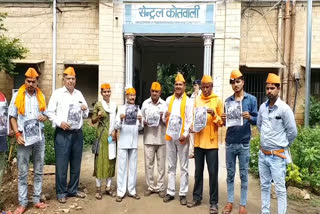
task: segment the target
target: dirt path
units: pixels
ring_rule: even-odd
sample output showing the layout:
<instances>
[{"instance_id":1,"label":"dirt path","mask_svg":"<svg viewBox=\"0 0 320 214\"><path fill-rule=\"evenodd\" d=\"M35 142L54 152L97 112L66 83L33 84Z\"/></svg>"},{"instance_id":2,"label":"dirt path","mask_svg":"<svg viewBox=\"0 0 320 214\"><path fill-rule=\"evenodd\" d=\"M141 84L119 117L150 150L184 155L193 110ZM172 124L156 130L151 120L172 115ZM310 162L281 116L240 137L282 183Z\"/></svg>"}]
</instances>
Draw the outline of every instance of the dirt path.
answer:
<instances>
[{"instance_id":1,"label":"dirt path","mask_svg":"<svg viewBox=\"0 0 320 214\"><path fill-rule=\"evenodd\" d=\"M51 195L51 200L48 201L49 206L44 212L30 207L26 213L34 214L39 213L63 213L63 209L71 213L102 214L106 213L119 214L163 214L161 213L169 214L184 213L182 214L207 213L209 209L208 186L208 172L204 173L204 198L201 206L194 208L188 208L179 204L178 195L174 201L165 204L157 195L152 195L144 198L143 193L145 189L144 166L144 160L142 140L140 139L138 161L138 170L137 191L141 198L140 200L135 200L127 197L120 203L115 202L115 199L104 195L103 199L99 201L94 199L95 189L95 180L92 176L93 166L93 155L88 151L84 152L83 157L81 173L81 184L85 186L88 191L87 199L80 199L70 198L66 204L62 205L55 200L55 179L54 175L48 175L44 176L44 183L43 192ZM258 180L250 176L249 180L248 205L247 203L248 213L256 214L260 213L260 189ZM226 179L225 158L224 147L220 146L219 157L220 162L219 169L219 207L221 211L227 200ZM302 213L320 213L320 207L318 212L316 207L310 211L303 206L310 206L301 202L289 201L288 214ZM13 210L17 203L16 180L6 187L11 189L7 194L6 207ZM188 200L192 200L192 192L194 181L194 161L191 160L189 166L189 189ZM233 213L237 213L240 193L240 181L238 173L235 182L235 205ZM276 213L276 200L272 199L272 213ZM179 187L179 180L177 175L177 187ZM30 192L31 194L32 182L29 182L30 186ZM112 184L116 184L116 179L114 179ZM80 206L79 210L73 208Z\"/></svg>"}]
</instances>

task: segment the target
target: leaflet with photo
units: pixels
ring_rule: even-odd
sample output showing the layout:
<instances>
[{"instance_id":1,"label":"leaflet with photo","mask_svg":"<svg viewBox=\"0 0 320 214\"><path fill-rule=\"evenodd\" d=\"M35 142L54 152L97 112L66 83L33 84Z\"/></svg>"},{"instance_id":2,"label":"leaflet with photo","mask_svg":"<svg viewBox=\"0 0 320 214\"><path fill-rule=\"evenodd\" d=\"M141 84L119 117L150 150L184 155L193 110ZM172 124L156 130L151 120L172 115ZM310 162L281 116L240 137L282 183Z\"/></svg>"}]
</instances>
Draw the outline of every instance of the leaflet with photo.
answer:
<instances>
[{"instance_id":1,"label":"leaflet with photo","mask_svg":"<svg viewBox=\"0 0 320 214\"><path fill-rule=\"evenodd\" d=\"M196 107L194 110L194 124L193 129L195 132L199 132L206 126L207 122L207 107Z\"/></svg>"},{"instance_id":2,"label":"leaflet with photo","mask_svg":"<svg viewBox=\"0 0 320 214\"><path fill-rule=\"evenodd\" d=\"M147 112L146 119L148 128L149 127L155 127L159 126L160 118L160 112L158 108L150 108Z\"/></svg>"},{"instance_id":3,"label":"leaflet with photo","mask_svg":"<svg viewBox=\"0 0 320 214\"><path fill-rule=\"evenodd\" d=\"M243 124L242 109L242 105L241 101L230 101L225 103L226 119L226 127L238 126L242 126Z\"/></svg>"},{"instance_id":4,"label":"leaflet with photo","mask_svg":"<svg viewBox=\"0 0 320 214\"><path fill-rule=\"evenodd\" d=\"M181 117L176 115L170 115L168 125L166 132L166 134L170 136L173 140L177 140L180 136L182 128L182 122L183 122Z\"/></svg>"},{"instance_id":5,"label":"leaflet with photo","mask_svg":"<svg viewBox=\"0 0 320 214\"><path fill-rule=\"evenodd\" d=\"M8 133L8 128L9 124L8 117L8 107L6 106L0 106L0 136L6 136Z\"/></svg>"},{"instance_id":6,"label":"leaflet with photo","mask_svg":"<svg viewBox=\"0 0 320 214\"><path fill-rule=\"evenodd\" d=\"M138 109L138 106L136 105L126 105L125 120L125 124L128 125L136 125Z\"/></svg>"},{"instance_id":7,"label":"leaflet with photo","mask_svg":"<svg viewBox=\"0 0 320 214\"><path fill-rule=\"evenodd\" d=\"M42 136L41 132L40 123L37 119L32 119L24 122L23 127L23 135L25 143L24 145L27 146L31 145L42 140Z\"/></svg>"},{"instance_id":8,"label":"leaflet with photo","mask_svg":"<svg viewBox=\"0 0 320 214\"><path fill-rule=\"evenodd\" d=\"M80 124L82 116L82 111L80 107L80 105L74 104L69 104L69 108L68 115L67 123L71 126L71 129L78 129L80 128Z\"/></svg>"}]
</instances>

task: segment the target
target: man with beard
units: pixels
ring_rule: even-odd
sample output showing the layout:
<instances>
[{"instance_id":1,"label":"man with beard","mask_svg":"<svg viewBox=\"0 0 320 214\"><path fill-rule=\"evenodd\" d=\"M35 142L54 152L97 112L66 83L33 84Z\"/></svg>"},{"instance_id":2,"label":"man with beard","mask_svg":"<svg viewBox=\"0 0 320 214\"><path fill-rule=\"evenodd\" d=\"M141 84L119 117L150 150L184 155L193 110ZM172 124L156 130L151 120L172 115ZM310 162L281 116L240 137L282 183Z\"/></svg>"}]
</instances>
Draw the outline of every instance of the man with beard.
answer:
<instances>
[{"instance_id":1,"label":"man with beard","mask_svg":"<svg viewBox=\"0 0 320 214\"><path fill-rule=\"evenodd\" d=\"M163 120L168 124L170 117L174 115L180 117L182 120L182 127L181 132L178 139L173 139L168 135L166 135L167 152L168 168L168 180L167 193L163 200L166 203L174 199L175 195L176 168L177 166L177 157L179 157L181 175L180 176L180 189L179 193L181 205L186 205L187 203L186 195L188 191L188 164L189 142L188 138L189 134L189 129L192 122L192 103L185 93L186 85L184 78L182 74L178 73L175 80L174 90L174 94L166 99L166 103L168 107L168 109L164 115Z\"/></svg>"},{"instance_id":2,"label":"man with beard","mask_svg":"<svg viewBox=\"0 0 320 214\"><path fill-rule=\"evenodd\" d=\"M238 70L232 70L230 77L230 83L234 93L233 95L227 98L225 102L237 101L241 101L242 107L243 126L232 126L227 129L226 138L226 158L227 180L228 202L223 210L224 214L229 214L231 213L234 201L234 180L236 169L236 162L237 156L239 161L239 167L241 183L241 193L239 210L239 214L246 214L247 212L246 207L248 187L248 171L250 155L251 125L256 125L257 117L257 101L255 97L248 93L244 92L244 79L242 73ZM227 115L225 113L221 116L225 124ZM238 119L239 111L238 115L235 115Z\"/></svg>"},{"instance_id":3,"label":"man with beard","mask_svg":"<svg viewBox=\"0 0 320 214\"><path fill-rule=\"evenodd\" d=\"M135 108L136 92L134 88L128 88L126 91L126 104L122 105L118 110L115 122L115 129L120 131L118 143L117 166L117 194L116 201L121 202L125 196L127 185L128 187L128 196L133 198L139 201L140 197L136 191L137 166L138 140L138 130L143 128L142 123L142 116L139 108L135 115L130 115L132 120L132 116L136 117L135 124L129 125L125 123L126 117L126 109L131 108Z\"/></svg>"},{"instance_id":4,"label":"man with beard","mask_svg":"<svg viewBox=\"0 0 320 214\"><path fill-rule=\"evenodd\" d=\"M194 107L207 107L207 123L205 127L199 132L195 133L195 146L194 150L195 166L195 180L193 192L193 200L186 205L190 208L195 207L201 204L202 197L203 191L203 176L204 164L205 158L208 167L209 175L209 183L210 205L209 214L218 214L218 127L222 126L223 124L221 117L223 111L223 107L221 99L217 95L212 92L213 84L212 78L208 75L204 75L201 81L201 85L202 93L195 101Z\"/></svg>"},{"instance_id":5,"label":"man with beard","mask_svg":"<svg viewBox=\"0 0 320 214\"><path fill-rule=\"evenodd\" d=\"M47 119L46 106L45 98L41 90L37 87L39 75L34 68L29 68L25 74L25 82L13 96L9 108L9 114L11 125L16 137L17 146L18 180L18 191L19 207L15 210L14 214L21 214L25 212L28 205L28 198L27 194L28 190L28 181L29 161L31 154L33 155L34 181L34 188L33 199L34 207L41 209L44 209L48 206L40 201L40 197L42 190L42 183L45 148L45 140L43 130L44 126L43 122ZM42 138L38 141L25 147L24 131L24 123L34 119L38 120L40 124Z\"/></svg>"},{"instance_id":6,"label":"man with beard","mask_svg":"<svg viewBox=\"0 0 320 214\"><path fill-rule=\"evenodd\" d=\"M261 190L261 214L270 214L270 202L271 182L274 181L278 204L278 214L285 214L287 210L287 197L285 181L286 177L286 164L291 162L291 158L288 152L288 148L294 141L297 135L297 130L294 115L290 107L283 101L279 98L280 86L280 77L273 73L269 73L266 82L266 92L268 100L260 106L257 122L257 126L260 133L260 145L261 145L259 153L259 171Z\"/></svg>"},{"instance_id":7,"label":"man with beard","mask_svg":"<svg viewBox=\"0 0 320 214\"><path fill-rule=\"evenodd\" d=\"M63 80L64 86L54 91L50 99L48 107L48 114L54 128L56 126L54 139L55 147L56 171L56 194L59 203L66 203L67 197L75 197L82 198L86 197L85 193L78 191L83 145L83 131L82 133L83 118L88 117L89 110L86 102L81 92L75 88L76 82L76 75L73 67L68 67L63 73ZM70 119L76 119L69 113L77 107L79 108L77 119L77 123L71 125ZM68 165L70 164L70 180L68 186L67 183Z\"/></svg>"},{"instance_id":8,"label":"man with beard","mask_svg":"<svg viewBox=\"0 0 320 214\"><path fill-rule=\"evenodd\" d=\"M166 110L166 104L164 100L160 98L161 92L161 85L157 82L153 82L150 91L151 95L148 99L143 102L142 109L142 113L144 124L144 144L145 166L146 182L148 187L144 194L145 196L149 196L154 193L158 193L162 199L165 195L165 188L164 184L165 174L165 168L166 148L164 136L165 136L165 123L163 123L161 119L163 114ZM156 113L160 120L157 126L149 126L147 118L151 116ZM158 178L157 183L155 183L154 176L154 167L155 157L157 158L157 162Z\"/></svg>"}]
</instances>

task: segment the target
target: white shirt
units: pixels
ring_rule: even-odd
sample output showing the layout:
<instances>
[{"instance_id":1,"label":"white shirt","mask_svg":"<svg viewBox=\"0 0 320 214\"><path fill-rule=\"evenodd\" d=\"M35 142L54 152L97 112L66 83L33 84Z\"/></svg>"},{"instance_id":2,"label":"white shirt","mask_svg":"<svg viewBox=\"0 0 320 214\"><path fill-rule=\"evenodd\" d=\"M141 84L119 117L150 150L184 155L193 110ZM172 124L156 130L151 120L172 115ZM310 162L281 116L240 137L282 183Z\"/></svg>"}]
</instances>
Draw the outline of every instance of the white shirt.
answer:
<instances>
[{"instance_id":1,"label":"white shirt","mask_svg":"<svg viewBox=\"0 0 320 214\"><path fill-rule=\"evenodd\" d=\"M67 122L68 117L69 105L72 104L77 105L81 105L83 104L88 108L84 111L82 111L82 117L81 117L79 125L77 129L81 128L83 124L83 118L87 118L88 116L89 111L87 103L84 98L82 94L79 90L75 89L74 90L71 94L64 85L63 87L58 89L53 92L48 105L48 110L47 110L49 118L52 123L53 127L60 126L62 122Z\"/></svg>"},{"instance_id":2,"label":"white shirt","mask_svg":"<svg viewBox=\"0 0 320 214\"><path fill-rule=\"evenodd\" d=\"M17 118L18 130L22 132L23 130L24 122L33 119L37 119L39 115L44 114L42 115L47 115L47 109L43 112L40 111L37 97L37 93L36 91L31 95L27 92L25 92L25 113L24 115L18 114L18 110L15 104L15 101L18 94L18 92L15 93L12 98L9 106L8 113L9 117L12 117ZM44 126L43 122L40 122L40 127L43 128Z\"/></svg>"},{"instance_id":3,"label":"white shirt","mask_svg":"<svg viewBox=\"0 0 320 214\"><path fill-rule=\"evenodd\" d=\"M188 96L186 101L185 118L184 130L183 134L186 138L187 137L189 133L189 129L192 123L193 113L193 103L192 101ZM172 107L170 116L171 115L176 115L180 117L180 110L181 106L182 96L179 98L175 97ZM170 95L166 100L167 108L167 112L171 98L175 95ZM165 113L163 116L163 120L165 121Z\"/></svg>"},{"instance_id":4,"label":"white shirt","mask_svg":"<svg viewBox=\"0 0 320 214\"><path fill-rule=\"evenodd\" d=\"M159 126L155 127L152 127L144 126L144 144L151 145L161 145L165 144L165 139L166 125L161 119L159 122ZM149 111L154 112L154 108L155 109L160 113L161 111L164 115L167 109L167 105L165 101L162 99L160 97L156 104L153 103L151 97L147 99L143 102L143 103L141 111L142 113L143 119L145 121Z\"/></svg>"},{"instance_id":5,"label":"white shirt","mask_svg":"<svg viewBox=\"0 0 320 214\"><path fill-rule=\"evenodd\" d=\"M122 122L120 118L121 113L125 115L126 109L126 104L119 107L116 118L115 123L115 129L120 130L120 133L118 143L118 148L121 149L137 149L138 147L138 130L141 130L143 127L137 118L136 125L128 125L124 124L124 119ZM139 108L138 111L137 116L143 116L141 115L141 111Z\"/></svg>"},{"instance_id":6,"label":"white shirt","mask_svg":"<svg viewBox=\"0 0 320 214\"><path fill-rule=\"evenodd\" d=\"M105 111L109 113L109 135L113 132L114 128L115 121L116 115L116 104L111 101L110 100L108 104L105 100L102 100L101 102L103 107Z\"/></svg>"}]
</instances>

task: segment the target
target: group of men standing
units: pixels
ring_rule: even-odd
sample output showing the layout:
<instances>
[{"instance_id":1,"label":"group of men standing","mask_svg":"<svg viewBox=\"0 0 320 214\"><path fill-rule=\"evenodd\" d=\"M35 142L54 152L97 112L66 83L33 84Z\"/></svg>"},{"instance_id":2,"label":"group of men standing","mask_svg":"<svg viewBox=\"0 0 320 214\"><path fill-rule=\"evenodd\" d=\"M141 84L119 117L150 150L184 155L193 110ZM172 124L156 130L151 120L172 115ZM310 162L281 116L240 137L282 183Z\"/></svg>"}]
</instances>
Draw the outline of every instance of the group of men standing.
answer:
<instances>
[{"instance_id":1,"label":"group of men standing","mask_svg":"<svg viewBox=\"0 0 320 214\"><path fill-rule=\"evenodd\" d=\"M168 97L165 101L160 98L161 92L161 85L157 82L152 83L150 91L151 96L143 102L141 110L137 109L135 123L129 125L125 123L128 105L135 105L136 93L134 88L126 89L126 103L118 109L113 128L120 131L117 141L117 188L116 201L121 202L126 195L135 199L141 199L136 190L138 131L144 128L144 151L146 180L147 188L143 195L148 196L154 193L158 193L165 203L174 200L176 192L175 184L176 178L177 158L180 163L180 181L179 196L180 204L191 208L200 205L203 197L203 172L205 159L208 167L209 177L210 213L218 213L218 127L225 125L228 116L224 111L224 104L221 100L213 91L213 82L211 76L205 75L197 83L201 85L201 92L191 100L185 93L186 83L182 74L178 73L174 85L174 94ZM39 76L35 69L31 68L25 73L25 82L11 100L8 112L13 133L18 144L17 156L18 162L18 184L19 206L14 213L19 214L24 213L28 205L27 190L27 180L30 154L33 153L34 162L34 186L33 203L36 208L44 209L47 205L40 201L44 160L45 140L43 130L43 122L49 118L55 128L56 178L56 193L59 203L65 203L68 197L85 197L85 193L78 191L83 143L82 123L89 113L87 104L81 92L75 89L76 75L73 68L69 67L64 71L63 80L64 86L54 91L49 101L47 110L43 93L37 86ZM285 183L286 163L289 158L287 149L295 139L297 132L293 113L289 106L279 99L280 81L279 76L270 73L266 81L266 92L269 100L262 104L258 114L256 97L244 92L244 78L240 70L233 70L230 77L230 83L234 92L225 102L234 101L241 101L243 124L239 126L228 127L226 137L226 158L228 202L222 211L226 214L231 213L234 202L234 181L237 156L239 160L241 186L241 196L239 210L240 214L248 213L246 209L248 186L248 169L250 153L251 125L257 125L261 135L261 148L259 154L259 168L261 184L262 214L270 213L270 191L272 179L275 184L278 198L278 214L285 214L287 209ZM41 135L38 141L25 147L24 121L38 119ZM191 155L195 161L195 180L192 200L188 201L186 197L189 183L189 141L191 137L194 144L194 151ZM194 131L194 108L205 107L207 118L205 126L199 131ZM181 118L182 127L178 138L174 138L166 132L170 118L174 115ZM148 124L148 115L158 113L161 121L156 126ZM166 189L164 183L166 159L168 166L168 181ZM70 119L70 108L76 108L80 116L75 115ZM154 171L155 159L157 159L158 178L155 182ZM70 165L70 180L67 185L68 165ZM0 153L2 148L0 137Z\"/></svg>"}]
</instances>

